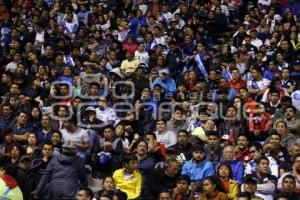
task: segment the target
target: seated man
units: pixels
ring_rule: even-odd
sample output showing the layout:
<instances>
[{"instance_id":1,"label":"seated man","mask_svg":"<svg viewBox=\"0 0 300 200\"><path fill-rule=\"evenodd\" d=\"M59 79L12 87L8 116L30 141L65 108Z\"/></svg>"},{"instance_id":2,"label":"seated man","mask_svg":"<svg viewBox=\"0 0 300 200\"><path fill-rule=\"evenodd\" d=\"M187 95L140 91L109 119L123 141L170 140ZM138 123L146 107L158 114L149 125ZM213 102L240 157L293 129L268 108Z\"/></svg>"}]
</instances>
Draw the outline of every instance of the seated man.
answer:
<instances>
[{"instance_id":1,"label":"seated man","mask_svg":"<svg viewBox=\"0 0 300 200\"><path fill-rule=\"evenodd\" d=\"M276 189L277 178L274 176L269 174L270 169L269 168L269 161L267 157L263 156L257 160L257 170L253 173L245 176L245 180L252 178L257 182L257 190L255 194L265 200L273 200L273 196Z\"/></svg>"},{"instance_id":2,"label":"seated man","mask_svg":"<svg viewBox=\"0 0 300 200\"><path fill-rule=\"evenodd\" d=\"M194 145L193 147L192 154L193 158L185 163L182 168L182 175L187 175L191 180L192 181L196 182L201 181L206 177L214 175L214 169L213 165L206 157L205 151L203 146L199 145Z\"/></svg>"},{"instance_id":3,"label":"seated man","mask_svg":"<svg viewBox=\"0 0 300 200\"><path fill-rule=\"evenodd\" d=\"M278 197L281 195L283 195L289 199L287 200L293 200L298 199L299 195L299 193L296 193L296 180L294 176L292 175L288 175L284 177L282 183L282 190L281 192L277 194L277 198Z\"/></svg>"}]
</instances>

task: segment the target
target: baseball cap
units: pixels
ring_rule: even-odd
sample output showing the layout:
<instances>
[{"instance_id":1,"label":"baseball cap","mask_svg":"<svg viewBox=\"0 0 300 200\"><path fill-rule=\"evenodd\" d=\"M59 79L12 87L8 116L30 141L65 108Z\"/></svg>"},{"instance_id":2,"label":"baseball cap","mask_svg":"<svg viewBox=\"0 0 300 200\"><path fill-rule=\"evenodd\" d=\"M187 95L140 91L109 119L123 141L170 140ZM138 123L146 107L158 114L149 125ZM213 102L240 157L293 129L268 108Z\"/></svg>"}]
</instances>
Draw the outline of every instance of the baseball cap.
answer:
<instances>
[{"instance_id":1,"label":"baseball cap","mask_svg":"<svg viewBox=\"0 0 300 200\"><path fill-rule=\"evenodd\" d=\"M159 74L164 74L169 75L169 70L167 69L163 69L159 71Z\"/></svg>"}]
</instances>

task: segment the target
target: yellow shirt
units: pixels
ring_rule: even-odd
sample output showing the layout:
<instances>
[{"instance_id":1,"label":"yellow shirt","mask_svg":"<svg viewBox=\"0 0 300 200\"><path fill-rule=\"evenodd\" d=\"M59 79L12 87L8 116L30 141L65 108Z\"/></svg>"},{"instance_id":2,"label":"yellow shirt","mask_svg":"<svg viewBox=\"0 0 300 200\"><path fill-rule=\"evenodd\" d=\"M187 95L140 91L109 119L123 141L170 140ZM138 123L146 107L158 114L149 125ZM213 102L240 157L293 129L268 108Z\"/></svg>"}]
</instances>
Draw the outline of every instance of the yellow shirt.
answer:
<instances>
[{"instance_id":1,"label":"yellow shirt","mask_svg":"<svg viewBox=\"0 0 300 200\"><path fill-rule=\"evenodd\" d=\"M134 199L140 196L141 192L142 182L142 176L138 171L134 171L134 173L132 174L128 174L126 173L124 168L118 170L116 170L113 175L113 179L114 179L116 185L116 189L119 189L127 194L129 200Z\"/></svg>"},{"instance_id":2,"label":"yellow shirt","mask_svg":"<svg viewBox=\"0 0 300 200\"><path fill-rule=\"evenodd\" d=\"M122 61L120 69L121 69L122 71L123 69L125 74L129 73L133 73L137 68L139 64L139 61L134 59L135 60L129 61L127 59L123 61Z\"/></svg>"},{"instance_id":3,"label":"yellow shirt","mask_svg":"<svg viewBox=\"0 0 300 200\"><path fill-rule=\"evenodd\" d=\"M4 197L8 199L9 200L23 200L23 195L19 187L18 186L10 190L9 189L6 185L4 181L0 177L0 200L2 196L3 197Z\"/></svg>"}]
</instances>

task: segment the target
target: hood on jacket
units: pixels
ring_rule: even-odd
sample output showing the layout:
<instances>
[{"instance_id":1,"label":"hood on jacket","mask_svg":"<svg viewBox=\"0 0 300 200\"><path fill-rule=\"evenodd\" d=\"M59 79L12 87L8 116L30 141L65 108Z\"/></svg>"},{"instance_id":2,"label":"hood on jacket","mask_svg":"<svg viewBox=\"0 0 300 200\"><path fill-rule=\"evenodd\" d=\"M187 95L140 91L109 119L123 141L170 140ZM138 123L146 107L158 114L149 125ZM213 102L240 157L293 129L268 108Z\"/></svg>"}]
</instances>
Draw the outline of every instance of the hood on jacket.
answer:
<instances>
[{"instance_id":1,"label":"hood on jacket","mask_svg":"<svg viewBox=\"0 0 300 200\"><path fill-rule=\"evenodd\" d=\"M70 156L62 154L59 154L57 157L58 162L59 162L63 165L69 164L73 162L75 160L75 156Z\"/></svg>"},{"instance_id":2,"label":"hood on jacket","mask_svg":"<svg viewBox=\"0 0 300 200\"><path fill-rule=\"evenodd\" d=\"M6 186L11 189L15 188L16 186L17 188L17 182L12 176L4 174L5 175L1 175L0 178L4 181Z\"/></svg>"}]
</instances>

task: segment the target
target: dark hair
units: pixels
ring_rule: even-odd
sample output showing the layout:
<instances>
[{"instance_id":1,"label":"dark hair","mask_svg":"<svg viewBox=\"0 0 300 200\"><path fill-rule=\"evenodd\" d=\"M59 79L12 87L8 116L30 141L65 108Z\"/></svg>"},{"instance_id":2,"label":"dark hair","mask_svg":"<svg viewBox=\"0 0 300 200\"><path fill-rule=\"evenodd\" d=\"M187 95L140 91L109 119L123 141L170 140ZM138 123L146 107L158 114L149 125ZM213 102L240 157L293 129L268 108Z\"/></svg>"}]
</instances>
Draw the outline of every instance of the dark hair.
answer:
<instances>
[{"instance_id":1,"label":"dark hair","mask_svg":"<svg viewBox=\"0 0 300 200\"><path fill-rule=\"evenodd\" d=\"M73 116L67 121L70 123L74 123L72 124L77 125L78 121L77 119L77 115L75 114L71 115Z\"/></svg>"},{"instance_id":2,"label":"dark hair","mask_svg":"<svg viewBox=\"0 0 300 200\"><path fill-rule=\"evenodd\" d=\"M296 160L299 156L300 158L300 153L299 153L295 155L293 161L294 164Z\"/></svg>"},{"instance_id":3,"label":"dark hair","mask_svg":"<svg viewBox=\"0 0 300 200\"><path fill-rule=\"evenodd\" d=\"M219 172L220 168L223 166L227 167L229 171L229 179L233 179L233 172L229 162L223 162L219 165L218 169L218 173L217 171L218 175L220 175Z\"/></svg>"},{"instance_id":4,"label":"dark hair","mask_svg":"<svg viewBox=\"0 0 300 200\"><path fill-rule=\"evenodd\" d=\"M207 131L206 134L207 137L211 136L215 136L219 138L219 136L218 132L214 131Z\"/></svg>"},{"instance_id":5,"label":"dark hair","mask_svg":"<svg viewBox=\"0 0 300 200\"><path fill-rule=\"evenodd\" d=\"M181 175L177 178L177 182L182 181L186 181L189 185L191 182L191 181L189 177L190 176L185 175Z\"/></svg>"},{"instance_id":6,"label":"dark hair","mask_svg":"<svg viewBox=\"0 0 300 200\"><path fill-rule=\"evenodd\" d=\"M216 190L222 192L226 194L226 192L220 179L218 178L220 177L214 176L209 176L207 177L203 180L203 181L207 180L211 182L212 184L216 185Z\"/></svg>"},{"instance_id":7,"label":"dark hair","mask_svg":"<svg viewBox=\"0 0 300 200\"><path fill-rule=\"evenodd\" d=\"M296 180L294 176L290 174L286 175L283 179L283 181L288 178L293 180L294 183L296 183Z\"/></svg>"},{"instance_id":8,"label":"dark hair","mask_svg":"<svg viewBox=\"0 0 300 200\"><path fill-rule=\"evenodd\" d=\"M43 146L46 145L48 145L54 147L53 143L51 141L48 141L44 142Z\"/></svg>"},{"instance_id":9,"label":"dark hair","mask_svg":"<svg viewBox=\"0 0 300 200\"><path fill-rule=\"evenodd\" d=\"M178 131L177 134L182 133L186 134L188 137L190 134L187 130L183 129L182 129Z\"/></svg>"},{"instance_id":10,"label":"dark hair","mask_svg":"<svg viewBox=\"0 0 300 200\"><path fill-rule=\"evenodd\" d=\"M138 160L137 156L134 154L126 154L123 159L124 163L127 164L131 161L134 160Z\"/></svg>"},{"instance_id":11,"label":"dark hair","mask_svg":"<svg viewBox=\"0 0 300 200\"><path fill-rule=\"evenodd\" d=\"M145 134L147 135L146 136L148 135L152 136L155 140L157 139L156 134L153 132L149 132Z\"/></svg>"},{"instance_id":12,"label":"dark hair","mask_svg":"<svg viewBox=\"0 0 300 200\"><path fill-rule=\"evenodd\" d=\"M291 105L287 106L284 110L285 113L287 109L293 109L293 110L295 114L297 110L294 106Z\"/></svg>"},{"instance_id":13,"label":"dark hair","mask_svg":"<svg viewBox=\"0 0 300 200\"><path fill-rule=\"evenodd\" d=\"M82 189L81 187L79 191L84 191L88 197L90 197L92 199L94 197L93 192L90 188L86 187L83 187Z\"/></svg>"},{"instance_id":14,"label":"dark hair","mask_svg":"<svg viewBox=\"0 0 300 200\"><path fill-rule=\"evenodd\" d=\"M262 156L259 158L258 159L256 162L258 165L261 161L265 160L268 161L269 164L269 160L266 156Z\"/></svg>"},{"instance_id":15,"label":"dark hair","mask_svg":"<svg viewBox=\"0 0 300 200\"><path fill-rule=\"evenodd\" d=\"M263 146L260 144L258 143L254 143L250 145L249 148L253 147L257 150L255 151L262 151L263 153Z\"/></svg>"}]
</instances>

